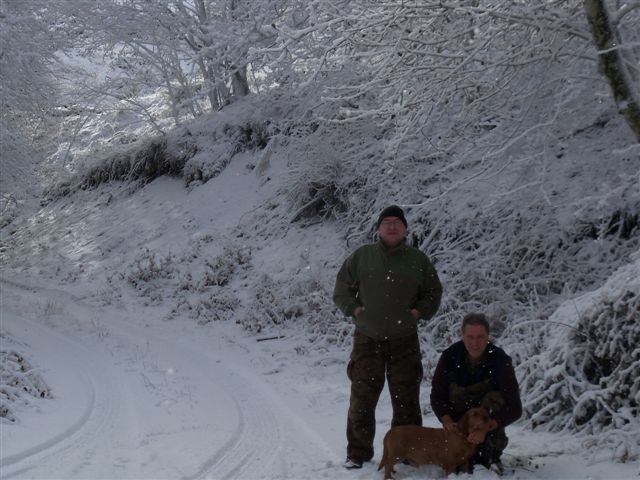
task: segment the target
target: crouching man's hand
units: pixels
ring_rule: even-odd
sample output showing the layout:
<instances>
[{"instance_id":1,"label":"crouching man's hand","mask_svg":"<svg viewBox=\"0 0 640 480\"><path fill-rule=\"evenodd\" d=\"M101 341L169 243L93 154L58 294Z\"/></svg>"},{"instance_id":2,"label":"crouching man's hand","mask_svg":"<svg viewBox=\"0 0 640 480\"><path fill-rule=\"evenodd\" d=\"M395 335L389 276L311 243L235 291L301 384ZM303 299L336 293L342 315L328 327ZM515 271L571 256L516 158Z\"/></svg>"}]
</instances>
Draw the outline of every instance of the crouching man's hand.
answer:
<instances>
[{"instance_id":1,"label":"crouching man's hand","mask_svg":"<svg viewBox=\"0 0 640 480\"><path fill-rule=\"evenodd\" d=\"M467 438L467 442L468 441L473 444L479 444L483 442L484 442L486 435L487 432L482 430L478 430L470 433Z\"/></svg>"},{"instance_id":2,"label":"crouching man's hand","mask_svg":"<svg viewBox=\"0 0 640 480\"><path fill-rule=\"evenodd\" d=\"M498 426L497 422L493 419L491 419L488 425L485 429L478 430L471 432L468 436L466 440L473 444L478 444L483 443L485 439L488 432L497 428Z\"/></svg>"}]
</instances>

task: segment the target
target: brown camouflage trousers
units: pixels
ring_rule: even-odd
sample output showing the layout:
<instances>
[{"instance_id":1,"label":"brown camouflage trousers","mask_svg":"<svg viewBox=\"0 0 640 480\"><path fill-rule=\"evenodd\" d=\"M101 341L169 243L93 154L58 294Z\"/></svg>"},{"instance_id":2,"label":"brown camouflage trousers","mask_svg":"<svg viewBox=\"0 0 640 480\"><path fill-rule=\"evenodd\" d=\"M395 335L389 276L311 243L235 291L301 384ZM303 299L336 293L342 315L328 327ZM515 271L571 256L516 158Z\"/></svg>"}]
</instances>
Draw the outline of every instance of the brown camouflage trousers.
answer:
<instances>
[{"instance_id":1,"label":"brown camouflage trousers","mask_svg":"<svg viewBox=\"0 0 640 480\"><path fill-rule=\"evenodd\" d=\"M351 394L347 422L347 454L349 458L367 461L374 456L373 444L376 427L375 410L386 379L390 393L393 412L392 426L411 424L422 425L422 417L419 398L420 386L423 374L419 341L417 334L398 339L379 341L357 332L354 334L353 347L347 370L348 377L351 381Z\"/></svg>"}]
</instances>

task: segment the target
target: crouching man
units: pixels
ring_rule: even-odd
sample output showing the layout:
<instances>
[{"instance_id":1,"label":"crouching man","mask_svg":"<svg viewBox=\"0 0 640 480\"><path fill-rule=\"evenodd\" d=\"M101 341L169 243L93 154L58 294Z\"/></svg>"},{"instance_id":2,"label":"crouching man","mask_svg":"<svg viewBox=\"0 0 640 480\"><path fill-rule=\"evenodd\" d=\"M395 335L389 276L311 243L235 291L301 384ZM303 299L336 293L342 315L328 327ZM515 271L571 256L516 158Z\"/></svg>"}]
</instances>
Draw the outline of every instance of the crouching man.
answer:
<instances>
[{"instance_id":1,"label":"crouching man","mask_svg":"<svg viewBox=\"0 0 640 480\"><path fill-rule=\"evenodd\" d=\"M473 432L467 440L480 445L470 464L480 464L489 469L493 463L502 474L501 455L508 442L504 428L521 417L522 407L518 385L511 359L502 349L489 342L490 326L484 314L472 313L463 318L462 331L462 340L455 343L443 352L439 360L432 380L431 407L446 430L457 430L457 422L470 407L484 407L492 419L486 431Z\"/></svg>"}]
</instances>

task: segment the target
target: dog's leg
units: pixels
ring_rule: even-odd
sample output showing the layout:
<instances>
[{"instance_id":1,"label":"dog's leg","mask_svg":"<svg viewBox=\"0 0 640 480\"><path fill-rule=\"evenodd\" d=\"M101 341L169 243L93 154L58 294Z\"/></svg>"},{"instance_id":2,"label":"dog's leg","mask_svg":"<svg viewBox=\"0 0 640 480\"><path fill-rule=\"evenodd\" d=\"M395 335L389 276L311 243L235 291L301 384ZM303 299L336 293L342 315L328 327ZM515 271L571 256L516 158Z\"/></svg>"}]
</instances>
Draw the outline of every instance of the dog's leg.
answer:
<instances>
[{"instance_id":1,"label":"dog's leg","mask_svg":"<svg viewBox=\"0 0 640 480\"><path fill-rule=\"evenodd\" d=\"M388 445L387 447L388 439L388 434L389 436L388 432L383 441L383 451L380 463L378 467L378 471L385 467L385 480L386 480L387 474L387 470L386 466L387 466L389 462Z\"/></svg>"},{"instance_id":2,"label":"dog's leg","mask_svg":"<svg viewBox=\"0 0 640 480\"><path fill-rule=\"evenodd\" d=\"M396 473L395 472L393 468L393 464L387 463L385 465L385 469L384 480L393 480L393 476L392 473Z\"/></svg>"},{"instance_id":3,"label":"dog's leg","mask_svg":"<svg viewBox=\"0 0 640 480\"><path fill-rule=\"evenodd\" d=\"M392 480L393 478L393 474L396 473L394 468L395 464L395 460L391 454L387 451L385 457L384 455L384 459L385 471L384 480Z\"/></svg>"}]
</instances>

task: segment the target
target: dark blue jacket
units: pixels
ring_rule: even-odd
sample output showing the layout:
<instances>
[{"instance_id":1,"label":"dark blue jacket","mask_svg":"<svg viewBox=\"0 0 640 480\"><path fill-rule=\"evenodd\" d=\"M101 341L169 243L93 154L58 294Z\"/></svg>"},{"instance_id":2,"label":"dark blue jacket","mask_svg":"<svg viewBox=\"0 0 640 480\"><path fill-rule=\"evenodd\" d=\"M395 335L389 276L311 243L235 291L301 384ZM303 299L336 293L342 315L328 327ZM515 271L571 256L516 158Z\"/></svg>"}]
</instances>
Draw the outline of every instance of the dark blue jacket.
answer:
<instances>
[{"instance_id":1,"label":"dark blue jacket","mask_svg":"<svg viewBox=\"0 0 640 480\"><path fill-rule=\"evenodd\" d=\"M489 343L480 362L472 368L468 360L468 355L463 342L459 340L443 352L437 366L432 380L431 405L434 412L440 420L445 415L451 416L456 422L464 412L457 411L450 397L452 383L464 388L477 386L481 389L487 387L479 384L487 383L490 391L499 392L504 400L504 405L500 410L490 413L498 424L499 428L503 428L517 420L522 415L522 407L518 385L511 359L501 348ZM475 403L467 407L480 406L481 398L477 398Z\"/></svg>"}]
</instances>

